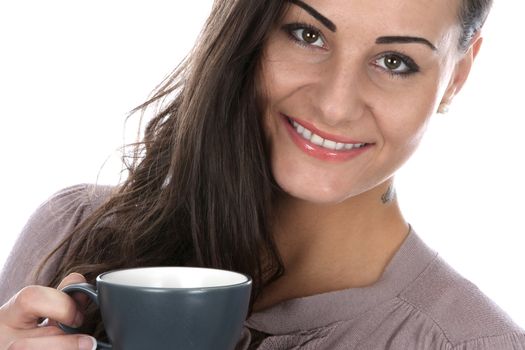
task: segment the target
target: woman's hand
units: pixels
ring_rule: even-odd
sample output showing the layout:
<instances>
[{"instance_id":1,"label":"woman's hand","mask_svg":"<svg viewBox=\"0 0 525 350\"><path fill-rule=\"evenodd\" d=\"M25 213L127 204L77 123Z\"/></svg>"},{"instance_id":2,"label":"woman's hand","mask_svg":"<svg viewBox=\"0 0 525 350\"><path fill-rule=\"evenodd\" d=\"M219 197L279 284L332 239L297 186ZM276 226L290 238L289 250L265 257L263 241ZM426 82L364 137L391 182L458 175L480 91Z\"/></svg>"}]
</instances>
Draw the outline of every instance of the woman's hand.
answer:
<instances>
[{"instance_id":1,"label":"woman's hand","mask_svg":"<svg viewBox=\"0 0 525 350\"><path fill-rule=\"evenodd\" d=\"M71 335L67 334L57 327L56 322L78 328L83 322L83 315L78 308L77 303L84 304L88 301L84 295L75 295L74 299L62 292L52 288L40 286L29 286L22 289L0 308L0 350L32 349L75 350L93 350L97 347L94 338L84 335ZM69 284L86 282L85 278L79 274L73 273L64 278L58 289L62 288ZM38 323L40 318L47 318L54 321L45 321L42 325Z\"/></svg>"}]
</instances>

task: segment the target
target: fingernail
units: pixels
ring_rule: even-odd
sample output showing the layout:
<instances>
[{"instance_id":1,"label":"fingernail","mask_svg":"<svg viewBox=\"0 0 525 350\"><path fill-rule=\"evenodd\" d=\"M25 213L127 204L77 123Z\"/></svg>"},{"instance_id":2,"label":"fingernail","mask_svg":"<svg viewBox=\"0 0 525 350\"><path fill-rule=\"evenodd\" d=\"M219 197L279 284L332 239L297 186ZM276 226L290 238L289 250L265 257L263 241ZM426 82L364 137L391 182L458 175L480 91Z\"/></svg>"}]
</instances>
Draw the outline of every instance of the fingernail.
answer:
<instances>
[{"instance_id":1,"label":"fingernail","mask_svg":"<svg viewBox=\"0 0 525 350\"><path fill-rule=\"evenodd\" d=\"M78 346L79 350L96 350L97 344L96 339L90 336L80 336L78 339Z\"/></svg>"},{"instance_id":2,"label":"fingernail","mask_svg":"<svg viewBox=\"0 0 525 350\"><path fill-rule=\"evenodd\" d=\"M76 276L85 277L81 274L76 272L74 272L70 273L67 277L72 276Z\"/></svg>"}]
</instances>

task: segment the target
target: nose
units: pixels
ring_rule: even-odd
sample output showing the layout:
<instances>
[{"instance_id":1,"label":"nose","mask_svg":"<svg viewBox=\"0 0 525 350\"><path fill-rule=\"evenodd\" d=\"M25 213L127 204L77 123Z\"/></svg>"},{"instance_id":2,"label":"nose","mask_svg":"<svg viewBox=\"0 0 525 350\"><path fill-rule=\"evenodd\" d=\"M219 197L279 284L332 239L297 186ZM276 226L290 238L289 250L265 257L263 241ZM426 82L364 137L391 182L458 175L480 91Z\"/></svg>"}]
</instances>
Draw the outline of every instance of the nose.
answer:
<instances>
[{"instance_id":1,"label":"nose","mask_svg":"<svg viewBox=\"0 0 525 350\"><path fill-rule=\"evenodd\" d=\"M345 56L337 59L333 59L325 62L317 81L313 90L314 95L312 99L318 111L319 118L323 118L322 122L327 125L334 126L344 125L346 123L357 120L363 116L366 104L364 100L364 86L365 82L362 78L363 73L359 68L359 64Z\"/></svg>"}]
</instances>

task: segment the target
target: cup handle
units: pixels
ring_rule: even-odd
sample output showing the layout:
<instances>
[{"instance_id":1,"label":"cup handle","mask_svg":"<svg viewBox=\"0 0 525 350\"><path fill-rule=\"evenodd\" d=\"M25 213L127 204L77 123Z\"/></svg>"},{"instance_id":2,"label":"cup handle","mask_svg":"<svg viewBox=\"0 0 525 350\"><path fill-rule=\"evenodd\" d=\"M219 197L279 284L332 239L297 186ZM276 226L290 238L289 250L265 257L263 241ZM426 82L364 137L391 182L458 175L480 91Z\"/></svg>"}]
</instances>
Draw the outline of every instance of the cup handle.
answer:
<instances>
[{"instance_id":1,"label":"cup handle","mask_svg":"<svg viewBox=\"0 0 525 350\"><path fill-rule=\"evenodd\" d=\"M99 305L98 298L98 294L94 286L88 283L81 283L77 284L72 284L65 287L61 290L66 293L71 295L72 293L79 292L83 293L89 297L98 307ZM65 332L70 334L79 333L79 329L75 328L59 323L58 322L58 326ZM112 349L111 344L105 343L97 340L97 349L103 350L106 349Z\"/></svg>"}]
</instances>

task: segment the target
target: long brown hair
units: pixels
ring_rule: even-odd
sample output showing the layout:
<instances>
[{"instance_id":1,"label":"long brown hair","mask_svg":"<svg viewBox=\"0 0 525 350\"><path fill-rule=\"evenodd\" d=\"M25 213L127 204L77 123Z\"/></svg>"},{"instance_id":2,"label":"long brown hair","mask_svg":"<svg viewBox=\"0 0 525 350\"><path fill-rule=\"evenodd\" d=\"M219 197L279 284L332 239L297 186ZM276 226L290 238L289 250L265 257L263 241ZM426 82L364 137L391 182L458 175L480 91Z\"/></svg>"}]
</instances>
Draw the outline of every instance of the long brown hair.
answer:
<instances>
[{"instance_id":1,"label":"long brown hair","mask_svg":"<svg viewBox=\"0 0 525 350\"><path fill-rule=\"evenodd\" d=\"M128 176L105 203L84 220L48 258L62 248L68 248L50 284L56 286L64 276L73 271L82 273L90 283L102 272L123 267L144 266L186 265L229 269L248 274L253 278L253 301L264 285L279 276L283 269L270 232L272 198L278 189L273 180L269 165L268 148L261 123L262 97L256 79L265 39L284 10L286 1L238 0L234 1L216 1L196 46L188 57L160 87L150 100L137 108L135 112L171 96L172 100L147 125L143 141L136 145L133 162L127 162ZM97 313L92 310L87 314L88 331L101 335Z\"/></svg>"},{"instance_id":2,"label":"long brown hair","mask_svg":"<svg viewBox=\"0 0 525 350\"><path fill-rule=\"evenodd\" d=\"M284 12L288 2L283 0L216 0L196 46L188 57L156 91L151 99L132 112L139 112L158 102L169 101L147 125L143 140L135 146L131 162L126 161L128 176L106 201L74 229L46 261L63 248L66 252L49 284L55 286L70 272L82 272L90 283L102 272L123 267L144 266L187 265L230 269L250 275L254 279L252 303L264 287L283 273L283 266L271 235L273 198L279 189L273 180L269 164L269 149L263 132L262 121L264 98L257 80L264 43L272 28ZM469 39L478 30L490 6L491 0L464 0L459 19L465 28L461 41ZM103 338L103 333L96 310L88 310L85 330Z\"/></svg>"}]
</instances>

